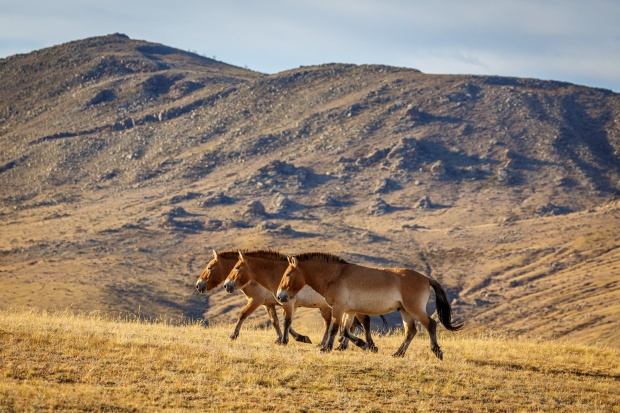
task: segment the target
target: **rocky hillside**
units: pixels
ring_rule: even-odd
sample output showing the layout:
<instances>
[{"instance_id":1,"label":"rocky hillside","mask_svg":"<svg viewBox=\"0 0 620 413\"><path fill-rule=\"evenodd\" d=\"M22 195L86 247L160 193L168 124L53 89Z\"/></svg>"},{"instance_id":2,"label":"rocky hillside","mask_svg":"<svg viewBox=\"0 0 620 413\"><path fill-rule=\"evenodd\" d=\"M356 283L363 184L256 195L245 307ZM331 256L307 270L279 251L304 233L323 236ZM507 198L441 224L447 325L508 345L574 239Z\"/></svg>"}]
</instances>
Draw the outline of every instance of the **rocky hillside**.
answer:
<instances>
[{"instance_id":1,"label":"rocky hillside","mask_svg":"<svg viewBox=\"0 0 620 413\"><path fill-rule=\"evenodd\" d=\"M68 307L85 310L126 311L149 316L203 316L210 320L234 318L244 297L220 292L200 297L191 287L209 258L210 249L273 248L292 253L322 249L366 265L414 267L442 281L471 328L500 328L505 331L612 341L619 309L600 305L620 298L618 203L614 200L620 189L620 95L608 91L552 81L484 76L430 75L406 68L330 64L265 75L161 45L131 39L119 34L73 42L0 61L0 275L2 306ZM301 319L313 320L314 312L300 312Z\"/></svg>"}]
</instances>

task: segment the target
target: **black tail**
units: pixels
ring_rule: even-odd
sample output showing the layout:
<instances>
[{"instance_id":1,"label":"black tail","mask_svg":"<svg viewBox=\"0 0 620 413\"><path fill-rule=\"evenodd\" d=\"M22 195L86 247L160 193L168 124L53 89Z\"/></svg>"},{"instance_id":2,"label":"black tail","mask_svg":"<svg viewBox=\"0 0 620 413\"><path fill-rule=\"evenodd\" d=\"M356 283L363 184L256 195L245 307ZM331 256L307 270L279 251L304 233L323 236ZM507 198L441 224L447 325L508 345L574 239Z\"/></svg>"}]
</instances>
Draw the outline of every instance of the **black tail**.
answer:
<instances>
[{"instance_id":1,"label":"black tail","mask_svg":"<svg viewBox=\"0 0 620 413\"><path fill-rule=\"evenodd\" d=\"M389 330L389 324L384 316L385 315L382 315L380 316L383 322L384 332Z\"/></svg>"},{"instance_id":2,"label":"black tail","mask_svg":"<svg viewBox=\"0 0 620 413\"><path fill-rule=\"evenodd\" d=\"M441 285L436 281L430 278L430 284L434 290L436 295L436 307L440 322L444 325L445 328L451 331L456 331L460 330L463 326L463 322L459 320L452 322L452 311L445 291Z\"/></svg>"}]
</instances>

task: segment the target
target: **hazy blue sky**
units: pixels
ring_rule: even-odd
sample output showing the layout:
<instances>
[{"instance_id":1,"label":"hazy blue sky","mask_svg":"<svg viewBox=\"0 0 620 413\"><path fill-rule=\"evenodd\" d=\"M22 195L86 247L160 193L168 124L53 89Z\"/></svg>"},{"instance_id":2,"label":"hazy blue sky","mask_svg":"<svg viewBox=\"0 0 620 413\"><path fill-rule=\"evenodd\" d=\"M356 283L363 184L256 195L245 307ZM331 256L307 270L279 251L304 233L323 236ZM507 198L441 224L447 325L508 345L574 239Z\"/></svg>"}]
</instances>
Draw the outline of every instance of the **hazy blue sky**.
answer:
<instances>
[{"instance_id":1,"label":"hazy blue sky","mask_svg":"<svg viewBox=\"0 0 620 413\"><path fill-rule=\"evenodd\" d=\"M27 52L75 40L118 32L135 39L145 40L199 53L228 63L266 73L274 73L304 65L327 63L384 64L418 69L426 73L484 74L552 79L620 91L620 0L459 0L220 0L123 0L0 0L0 57Z\"/></svg>"}]
</instances>

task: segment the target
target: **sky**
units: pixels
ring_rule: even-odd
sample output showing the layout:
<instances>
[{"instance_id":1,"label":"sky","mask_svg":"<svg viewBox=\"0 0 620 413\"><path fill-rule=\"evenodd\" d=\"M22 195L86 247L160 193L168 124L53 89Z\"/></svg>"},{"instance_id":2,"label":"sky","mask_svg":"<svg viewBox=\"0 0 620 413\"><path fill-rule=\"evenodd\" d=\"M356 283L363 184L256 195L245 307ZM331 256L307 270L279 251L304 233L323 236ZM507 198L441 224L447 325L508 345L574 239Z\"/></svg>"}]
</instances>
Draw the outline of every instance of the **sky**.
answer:
<instances>
[{"instance_id":1,"label":"sky","mask_svg":"<svg viewBox=\"0 0 620 413\"><path fill-rule=\"evenodd\" d=\"M510 76L563 81L620 92L620 0L259 0L0 0L0 58L53 46L75 40L121 32L131 38L158 43L207 56L234 65L269 74L303 66L327 63L379 64L417 69L430 74L468 74Z\"/></svg>"}]
</instances>

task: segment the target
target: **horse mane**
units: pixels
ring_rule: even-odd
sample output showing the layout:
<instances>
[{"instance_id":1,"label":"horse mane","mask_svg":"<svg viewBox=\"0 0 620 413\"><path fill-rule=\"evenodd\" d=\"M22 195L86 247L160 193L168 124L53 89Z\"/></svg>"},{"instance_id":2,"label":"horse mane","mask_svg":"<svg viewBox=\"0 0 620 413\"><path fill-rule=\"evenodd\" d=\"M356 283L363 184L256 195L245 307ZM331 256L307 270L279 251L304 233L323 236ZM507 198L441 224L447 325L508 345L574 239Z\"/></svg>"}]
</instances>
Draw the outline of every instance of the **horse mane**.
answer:
<instances>
[{"instance_id":1,"label":"horse mane","mask_svg":"<svg viewBox=\"0 0 620 413\"><path fill-rule=\"evenodd\" d=\"M348 264L348 262L342 258L336 255L330 253L318 252L310 252L306 253L303 253L295 256L299 262L306 261L322 261L326 263L333 264Z\"/></svg>"},{"instance_id":2,"label":"horse mane","mask_svg":"<svg viewBox=\"0 0 620 413\"><path fill-rule=\"evenodd\" d=\"M227 259L229 259L238 258L239 254L239 250L226 250L228 251L218 252L217 251L217 255L222 258Z\"/></svg>"},{"instance_id":3,"label":"horse mane","mask_svg":"<svg viewBox=\"0 0 620 413\"><path fill-rule=\"evenodd\" d=\"M219 256L225 259L234 259L239 257L239 251L245 256L252 257L261 258L280 261L287 261L287 255L271 249L266 250L229 250L221 252L218 252L218 256Z\"/></svg>"},{"instance_id":4,"label":"horse mane","mask_svg":"<svg viewBox=\"0 0 620 413\"><path fill-rule=\"evenodd\" d=\"M268 249L266 250L252 250L254 251L240 250L246 256L254 258L262 258L272 260L283 261L287 261L287 255L275 250Z\"/></svg>"}]
</instances>

